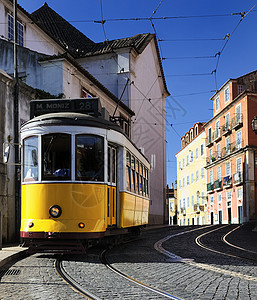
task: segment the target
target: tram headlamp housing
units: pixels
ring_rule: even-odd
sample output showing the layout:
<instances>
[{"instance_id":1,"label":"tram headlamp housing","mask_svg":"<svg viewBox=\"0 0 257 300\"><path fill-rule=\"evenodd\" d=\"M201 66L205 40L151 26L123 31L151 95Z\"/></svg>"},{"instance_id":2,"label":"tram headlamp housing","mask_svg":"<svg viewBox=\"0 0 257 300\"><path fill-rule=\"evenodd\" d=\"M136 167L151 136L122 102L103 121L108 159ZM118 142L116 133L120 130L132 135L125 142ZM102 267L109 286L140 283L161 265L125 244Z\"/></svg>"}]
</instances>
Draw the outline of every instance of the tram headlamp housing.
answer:
<instances>
[{"instance_id":1,"label":"tram headlamp housing","mask_svg":"<svg viewBox=\"0 0 257 300\"><path fill-rule=\"evenodd\" d=\"M49 212L50 216L54 218L57 218L61 216L62 212L62 210L60 206L58 205L54 205L50 207Z\"/></svg>"},{"instance_id":2,"label":"tram headlamp housing","mask_svg":"<svg viewBox=\"0 0 257 300\"><path fill-rule=\"evenodd\" d=\"M80 229L81 227L81 229L85 228L85 224L82 222L81 221L78 225Z\"/></svg>"}]
</instances>

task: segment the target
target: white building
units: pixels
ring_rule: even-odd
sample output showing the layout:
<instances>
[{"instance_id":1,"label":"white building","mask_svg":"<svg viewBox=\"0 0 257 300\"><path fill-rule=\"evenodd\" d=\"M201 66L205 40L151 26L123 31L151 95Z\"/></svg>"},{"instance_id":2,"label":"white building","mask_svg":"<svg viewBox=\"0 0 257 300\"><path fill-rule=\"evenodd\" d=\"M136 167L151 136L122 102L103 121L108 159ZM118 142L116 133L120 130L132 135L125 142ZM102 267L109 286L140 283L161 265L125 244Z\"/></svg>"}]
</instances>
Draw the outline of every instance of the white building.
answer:
<instances>
[{"instance_id":1,"label":"white building","mask_svg":"<svg viewBox=\"0 0 257 300\"><path fill-rule=\"evenodd\" d=\"M149 219L151 223L163 223L167 209L165 200L166 192L166 111L165 98L169 95L166 85L155 35L149 34L140 34L133 37L100 43L94 43L45 4L31 15L18 4L18 42L20 46L18 50L19 64L19 76L22 81L30 86L64 98L73 98L91 96L98 97L102 105L118 122L151 162L151 202ZM12 27L13 21L13 5L11 0L0 0L0 68L12 76L13 70L12 45L9 41L13 39ZM21 120L25 120L29 117L25 113ZM56 26L61 34L56 36ZM56 22L48 22L50 18ZM135 117L130 121L134 113Z\"/></svg>"}]
</instances>

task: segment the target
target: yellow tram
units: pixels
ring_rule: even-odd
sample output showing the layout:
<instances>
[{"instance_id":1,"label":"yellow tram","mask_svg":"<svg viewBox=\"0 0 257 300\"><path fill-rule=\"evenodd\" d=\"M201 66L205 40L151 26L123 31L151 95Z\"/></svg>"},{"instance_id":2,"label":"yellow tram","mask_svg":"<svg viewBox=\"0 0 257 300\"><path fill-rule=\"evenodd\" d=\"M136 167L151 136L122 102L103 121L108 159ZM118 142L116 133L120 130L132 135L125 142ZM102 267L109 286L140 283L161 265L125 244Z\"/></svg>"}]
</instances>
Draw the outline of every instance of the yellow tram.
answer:
<instances>
[{"instance_id":1,"label":"yellow tram","mask_svg":"<svg viewBox=\"0 0 257 300\"><path fill-rule=\"evenodd\" d=\"M55 244L64 244L70 241L87 241L135 230L148 223L149 201L149 162L124 133L118 125L102 118L74 112L56 112L40 115L33 118L21 127L22 155L21 217L21 227L20 234L26 246L41 246Z\"/></svg>"}]
</instances>

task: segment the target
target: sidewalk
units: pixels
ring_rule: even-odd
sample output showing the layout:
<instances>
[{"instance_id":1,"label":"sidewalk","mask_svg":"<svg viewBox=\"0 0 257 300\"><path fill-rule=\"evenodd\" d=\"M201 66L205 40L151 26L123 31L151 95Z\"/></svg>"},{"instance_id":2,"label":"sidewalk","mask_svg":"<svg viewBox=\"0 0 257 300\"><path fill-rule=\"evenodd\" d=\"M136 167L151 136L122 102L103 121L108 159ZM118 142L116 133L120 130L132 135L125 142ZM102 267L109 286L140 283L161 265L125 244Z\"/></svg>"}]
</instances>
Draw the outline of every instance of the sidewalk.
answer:
<instances>
[{"instance_id":1,"label":"sidewalk","mask_svg":"<svg viewBox=\"0 0 257 300\"><path fill-rule=\"evenodd\" d=\"M3 247L0 251L0 268L2 267L9 262L14 259L18 258L23 255L26 254L27 250L27 248L23 248L19 246L6 246L8 247Z\"/></svg>"}]
</instances>

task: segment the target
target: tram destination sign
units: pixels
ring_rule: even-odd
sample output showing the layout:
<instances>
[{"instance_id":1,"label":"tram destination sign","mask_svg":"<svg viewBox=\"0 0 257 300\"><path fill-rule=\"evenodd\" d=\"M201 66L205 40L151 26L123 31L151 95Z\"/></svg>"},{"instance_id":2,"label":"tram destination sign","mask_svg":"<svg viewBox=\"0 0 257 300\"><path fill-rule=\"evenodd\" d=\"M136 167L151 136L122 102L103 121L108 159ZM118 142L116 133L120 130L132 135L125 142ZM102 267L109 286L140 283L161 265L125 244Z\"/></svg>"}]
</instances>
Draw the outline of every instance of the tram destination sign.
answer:
<instances>
[{"instance_id":1,"label":"tram destination sign","mask_svg":"<svg viewBox=\"0 0 257 300\"><path fill-rule=\"evenodd\" d=\"M34 100L30 101L30 118L32 118L43 114L59 112L71 112L84 113L98 117L101 113L101 107L100 103L99 98L81 98L77 99L66 99Z\"/></svg>"}]
</instances>

